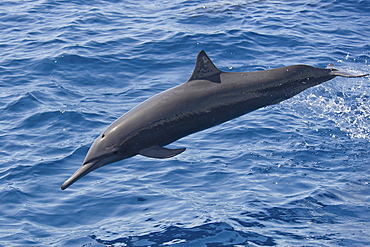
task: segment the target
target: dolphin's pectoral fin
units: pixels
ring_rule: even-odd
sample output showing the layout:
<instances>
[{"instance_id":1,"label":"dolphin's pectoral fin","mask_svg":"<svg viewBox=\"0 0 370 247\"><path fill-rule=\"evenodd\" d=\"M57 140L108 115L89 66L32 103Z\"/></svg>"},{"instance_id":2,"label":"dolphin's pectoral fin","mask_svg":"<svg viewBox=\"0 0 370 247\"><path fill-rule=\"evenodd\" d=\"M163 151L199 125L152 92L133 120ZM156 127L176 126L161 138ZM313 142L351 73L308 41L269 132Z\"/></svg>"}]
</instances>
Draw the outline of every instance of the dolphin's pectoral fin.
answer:
<instances>
[{"instance_id":1,"label":"dolphin's pectoral fin","mask_svg":"<svg viewBox=\"0 0 370 247\"><path fill-rule=\"evenodd\" d=\"M197 80L209 80L215 82L220 83L219 75L221 72L213 63L204 51L203 50L199 52L194 70L191 76L188 80L188 81Z\"/></svg>"},{"instance_id":2,"label":"dolphin's pectoral fin","mask_svg":"<svg viewBox=\"0 0 370 247\"><path fill-rule=\"evenodd\" d=\"M158 146L153 146L145 149L143 149L138 153L140 154L147 157L156 158L169 158L177 155L183 152L187 148L174 149L170 149Z\"/></svg>"}]
</instances>

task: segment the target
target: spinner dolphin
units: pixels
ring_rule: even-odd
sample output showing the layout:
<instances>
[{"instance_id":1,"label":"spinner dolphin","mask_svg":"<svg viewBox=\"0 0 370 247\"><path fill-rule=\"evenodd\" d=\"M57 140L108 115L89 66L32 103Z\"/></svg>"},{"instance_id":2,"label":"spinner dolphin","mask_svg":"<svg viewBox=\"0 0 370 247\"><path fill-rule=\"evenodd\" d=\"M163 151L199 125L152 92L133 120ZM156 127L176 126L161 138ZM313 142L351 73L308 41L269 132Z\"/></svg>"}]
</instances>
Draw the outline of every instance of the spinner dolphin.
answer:
<instances>
[{"instance_id":1,"label":"spinner dolphin","mask_svg":"<svg viewBox=\"0 0 370 247\"><path fill-rule=\"evenodd\" d=\"M352 77L360 77L368 75L352 75L339 71L333 67L324 69L305 65L296 65L255 72L238 73L221 71L215 66L205 52L201 51L198 55L194 71L188 80L184 83L153 96L132 109L112 123L94 142L90 148L81 166L60 188L64 190L79 179L94 170L105 165L134 156L138 154L154 158L167 158L175 156L183 152L186 148L170 149L165 146L185 136L217 125L265 106L276 104L290 98L306 89L332 79L337 76Z\"/></svg>"}]
</instances>

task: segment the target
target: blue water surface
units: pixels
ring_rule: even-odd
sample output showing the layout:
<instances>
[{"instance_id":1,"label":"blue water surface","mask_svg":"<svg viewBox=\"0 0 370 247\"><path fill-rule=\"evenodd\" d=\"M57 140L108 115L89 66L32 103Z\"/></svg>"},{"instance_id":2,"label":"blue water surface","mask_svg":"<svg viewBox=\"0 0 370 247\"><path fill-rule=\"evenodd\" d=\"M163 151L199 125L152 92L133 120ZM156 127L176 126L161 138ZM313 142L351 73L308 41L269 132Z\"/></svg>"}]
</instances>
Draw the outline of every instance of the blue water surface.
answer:
<instances>
[{"instance_id":1,"label":"blue water surface","mask_svg":"<svg viewBox=\"0 0 370 247\"><path fill-rule=\"evenodd\" d=\"M79 168L92 141L114 120L144 100L164 90L185 82L191 75L197 53L203 48L219 68L225 71L239 72L260 70L296 64L307 64L324 68L328 63L355 74L370 72L370 2L366 0L238 1L204 1L182 0L161 1L103 0L6 0L0 2L0 226L0 246L370 246L370 86L370 78L337 78L302 93L280 104L264 108L210 129L190 135L174 143L170 147L187 147L186 152L172 158L161 160L138 156L103 167L89 174L64 191L60 190L61 184Z\"/></svg>"}]
</instances>

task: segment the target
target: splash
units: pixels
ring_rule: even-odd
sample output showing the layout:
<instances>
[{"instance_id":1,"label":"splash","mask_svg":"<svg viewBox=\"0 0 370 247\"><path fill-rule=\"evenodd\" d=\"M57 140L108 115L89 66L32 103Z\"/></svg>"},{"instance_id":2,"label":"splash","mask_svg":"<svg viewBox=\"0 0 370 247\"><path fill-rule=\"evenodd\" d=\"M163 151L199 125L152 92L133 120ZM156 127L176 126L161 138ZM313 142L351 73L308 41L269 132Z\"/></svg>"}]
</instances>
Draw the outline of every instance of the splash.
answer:
<instances>
[{"instance_id":1,"label":"splash","mask_svg":"<svg viewBox=\"0 0 370 247\"><path fill-rule=\"evenodd\" d=\"M369 87L370 78L360 78L356 80L337 77L332 81L321 86L313 89L308 93L299 94L292 102L290 108L296 112L302 117L309 117L311 116L323 118L333 121L340 130L345 132L352 138L358 138L365 139L370 141L370 107L369 103L370 95L370 85ZM297 108L296 99L300 102L299 106ZM353 73L359 74L355 70Z\"/></svg>"}]
</instances>

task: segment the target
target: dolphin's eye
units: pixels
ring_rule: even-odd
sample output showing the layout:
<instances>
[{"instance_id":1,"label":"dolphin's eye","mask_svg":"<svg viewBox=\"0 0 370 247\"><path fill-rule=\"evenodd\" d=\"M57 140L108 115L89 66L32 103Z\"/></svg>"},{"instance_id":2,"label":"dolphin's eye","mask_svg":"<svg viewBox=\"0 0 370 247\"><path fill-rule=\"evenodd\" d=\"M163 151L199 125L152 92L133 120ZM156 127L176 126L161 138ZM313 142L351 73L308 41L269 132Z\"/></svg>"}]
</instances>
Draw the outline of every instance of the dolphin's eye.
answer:
<instances>
[{"instance_id":1,"label":"dolphin's eye","mask_svg":"<svg viewBox=\"0 0 370 247\"><path fill-rule=\"evenodd\" d=\"M101 138L104 138L105 136L106 135L102 134Z\"/></svg>"},{"instance_id":2,"label":"dolphin's eye","mask_svg":"<svg viewBox=\"0 0 370 247\"><path fill-rule=\"evenodd\" d=\"M113 154L117 154L118 152L119 151L114 151Z\"/></svg>"}]
</instances>

